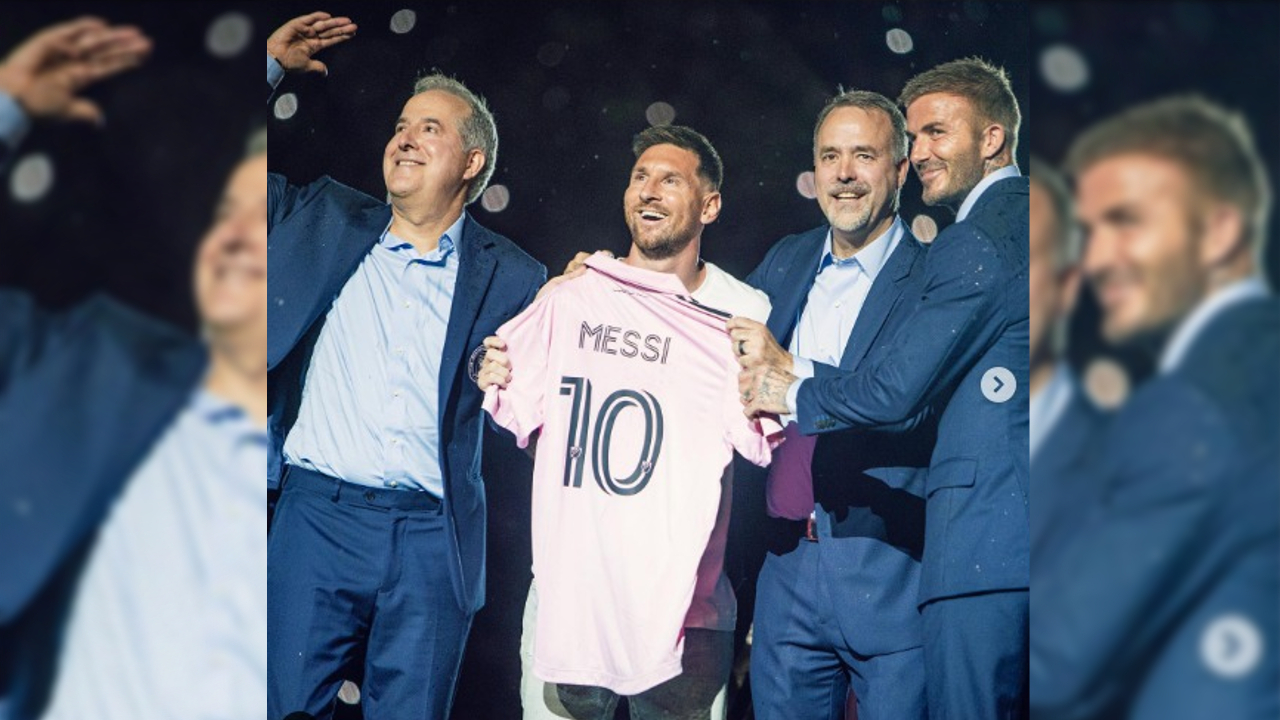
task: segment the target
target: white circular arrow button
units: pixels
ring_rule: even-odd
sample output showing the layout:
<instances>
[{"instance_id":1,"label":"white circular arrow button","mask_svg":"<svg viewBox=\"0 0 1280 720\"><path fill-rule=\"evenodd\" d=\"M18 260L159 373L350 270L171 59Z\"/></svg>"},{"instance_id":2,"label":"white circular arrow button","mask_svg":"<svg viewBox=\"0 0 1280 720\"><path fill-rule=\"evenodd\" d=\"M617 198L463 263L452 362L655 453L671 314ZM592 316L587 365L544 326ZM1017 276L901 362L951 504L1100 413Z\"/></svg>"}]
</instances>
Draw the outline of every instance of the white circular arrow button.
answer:
<instances>
[{"instance_id":1,"label":"white circular arrow button","mask_svg":"<svg viewBox=\"0 0 1280 720\"><path fill-rule=\"evenodd\" d=\"M1263 654L1263 636L1255 623L1245 615L1231 613L1218 617L1207 626L1202 635L1199 648L1202 660L1211 671L1223 678L1231 679L1243 677L1256 667Z\"/></svg>"},{"instance_id":2,"label":"white circular arrow button","mask_svg":"<svg viewBox=\"0 0 1280 720\"><path fill-rule=\"evenodd\" d=\"M1003 403L1011 399L1015 393L1017 386L1016 380L1012 372L1006 368L998 366L986 370L981 380L981 389L985 398L994 403Z\"/></svg>"}]
</instances>

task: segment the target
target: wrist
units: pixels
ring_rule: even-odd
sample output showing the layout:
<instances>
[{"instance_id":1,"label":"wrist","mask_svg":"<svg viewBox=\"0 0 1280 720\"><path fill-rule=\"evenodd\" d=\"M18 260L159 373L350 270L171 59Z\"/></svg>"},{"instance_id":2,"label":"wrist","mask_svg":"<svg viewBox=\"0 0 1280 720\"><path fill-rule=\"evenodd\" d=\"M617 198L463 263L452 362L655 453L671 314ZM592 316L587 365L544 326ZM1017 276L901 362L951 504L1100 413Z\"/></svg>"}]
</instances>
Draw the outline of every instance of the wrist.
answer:
<instances>
[{"instance_id":1,"label":"wrist","mask_svg":"<svg viewBox=\"0 0 1280 720\"><path fill-rule=\"evenodd\" d=\"M28 83L24 83L8 74L6 74L3 67L0 67L0 94L8 95L24 112L30 115L30 109L24 100L23 95Z\"/></svg>"}]
</instances>

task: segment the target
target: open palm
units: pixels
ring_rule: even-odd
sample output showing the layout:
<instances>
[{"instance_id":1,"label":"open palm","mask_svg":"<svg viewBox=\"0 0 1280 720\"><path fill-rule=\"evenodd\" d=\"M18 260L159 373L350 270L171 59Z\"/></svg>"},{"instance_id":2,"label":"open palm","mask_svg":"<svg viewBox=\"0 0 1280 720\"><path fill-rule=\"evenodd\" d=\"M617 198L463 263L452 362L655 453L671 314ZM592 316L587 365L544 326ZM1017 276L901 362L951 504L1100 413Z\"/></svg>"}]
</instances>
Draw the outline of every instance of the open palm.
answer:
<instances>
[{"instance_id":1,"label":"open palm","mask_svg":"<svg viewBox=\"0 0 1280 720\"><path fill-rule=\"evenodd\" d=\"M267 39L267 52L278 61L287 72L318 72L327 74L327 67L313 57L321 50L354 37L357 27L348 17L333 18L329 13L317 12L292 19L281 26Z\"/></svg>"}]
</instances>

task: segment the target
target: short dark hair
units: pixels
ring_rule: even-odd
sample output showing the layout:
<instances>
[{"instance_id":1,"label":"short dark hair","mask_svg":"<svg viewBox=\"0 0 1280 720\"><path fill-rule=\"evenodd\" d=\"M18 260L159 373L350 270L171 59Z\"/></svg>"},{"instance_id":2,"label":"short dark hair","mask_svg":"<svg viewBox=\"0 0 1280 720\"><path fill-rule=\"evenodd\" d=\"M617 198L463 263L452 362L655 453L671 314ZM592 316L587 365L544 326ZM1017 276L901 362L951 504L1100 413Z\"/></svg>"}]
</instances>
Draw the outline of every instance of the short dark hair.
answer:
<instances>
[{"instance_id":1,"label":"short dark hair","mask_svg":"<svg viewBox=\"0 0 1280 720\"><path fill-rule=\"evenodd\" d=\"M719 155L709 140L702 134L686 126L670 125L659 125L647 128L634 136L632 144L633 153L637 159L648 149L657 145L668 144L690 151L698 157L699 162L697 171L698 175L708 182L714 191L719 191L723 178L723 164Z\"/></svg>"},{"instance_id":2,"label":"short dark hair","mask_svg":"<svg viewBox=\"0 0 1280 720\"><path fill-rule=\"evenodd\" d=\"M829 100L818 115L814 128L813 140L816 154L819 131L826 119L833 110L840 107L855 107L865 111L878 110L886 114L890 121L892 129L892 149L894 163L907 157L908 147L908 138L905 119L902 113L890 99L876 92L856 90L844 91L841 87L839 94Z\"/></svg>"},{"instance_id":3,"label":"short dark hair","mask_svg":"<svg viewBox=\"0 0 1280 720\"><path fill-rule=\"evenodd\" d=\"M899 103L905 108L924 95L939 93L958 95L969 100L983 119L1003 126L1011 155L1016 155L1018 133L1021 119L1018 103L1005 70L976 56L944 63L919 74L907 82L899 96Z\"/></svg>"},{"instance_id":4,"label":"short dark hair","mask_svg":"<svg viewBox=\"0 0 1280 720\"><path fill-rule=\"evenodd\" d=\"M1252 243L1259 256L1266 243L1271 194L1267 171L1258 153L1248 124L1243 116L1201 96L1192 94L1167 97L1136 106L1090 127L1076 139L1068 153L1066 165L1069 174L1076 177L1093 165L1108 158L1126 154L1146 154L1172 161L1183 168L1198 191L1238 207L1246 221L1247 241Z\"/></svg>"}]
</instances>

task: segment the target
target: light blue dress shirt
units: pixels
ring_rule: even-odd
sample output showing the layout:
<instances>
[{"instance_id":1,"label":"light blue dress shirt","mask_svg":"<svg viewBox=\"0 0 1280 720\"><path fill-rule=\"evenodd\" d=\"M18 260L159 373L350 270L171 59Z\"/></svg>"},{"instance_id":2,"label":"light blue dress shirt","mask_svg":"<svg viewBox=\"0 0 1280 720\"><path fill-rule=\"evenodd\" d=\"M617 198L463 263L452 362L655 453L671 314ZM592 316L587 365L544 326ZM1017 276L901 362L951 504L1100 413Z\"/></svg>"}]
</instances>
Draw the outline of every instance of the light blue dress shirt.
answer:
<instances>
[{"instance_id":1,"label":"light blue dress shirt","mask_svg":"<svg viewBox=\"0 0 1280 720\"><path fill-rule=\"evenodd\" d=\"M267 597L266 488L261 479L268 453L268 434L240 409L199 388L123 486L93 544L70 611L55 684L44 720L138 720L148 718L207 720L261 717L266 704L266 605Z\"/></svg>"},{"instance_id":2,"label":"light blue dress shirt","mask_svg":"<svg viewBox=\"0 0 1280 720\"><path fill-rule=\"evenodd\" d=\"M438 421L440 364L455 290L459 261L457 249L462 237L465 212L446 231L435 250L422 255L412 245L391 235L388 227L341 290L327 314L306 374L298 418L285 441L284 453L287 463L364 486L424 491L443 498Z\"/></svg>"},{"instance_id":3,"label":"light blue dress shirt","mask_svg":"<svg viewBox=\"0 0 1280 720\"><path fill-rule=\"evenodd\" d=\"M31 120L14 98L6 93L0 91L0 143L7 145L10 150L15 150L24 138L30 128Z\"/></svg>"},{"instance_id":4,"label":"light blue dress shirt","mask_svg":"<svg viewBox=\"0 0 1280 720\"><path fill-rule=\"evenodd\" d=\"M267 81L273 88L278 86L285 74L283 66L274 58L268 54L266 59L267 61L266 71Z\"/></svg>"},{"instance_id":5,"label":"light blue dress shirt","mask_svg":"<svg viewBox=\"0 0 1280 720\"><path fill-rule=\"evenodd\" d=\"M1059 363L1047 383L1031 396L1029 408L1029 425L1030 457L1034 459L1044 440L1050 433L1065 410L1074 394L1077 390L1070 371L1065 363Z\"/></svg>"},{"instance_id":6,"label":"light blue dress shirt","mask_svg":"<svg viewBox=\"0 0 1280 720\"><path fill-rule=\"evenodd\" d=\"M832 252L832 235L828 230L816 278L792 335L789 350L793 357L793 373L798 379L788 388L786 403L793 413L784 420L793 421L799 387L802 381L813 376L813 361L833 366L839 365L850 335L872 286L885 263L905 236L905 226L899 216L888 229L848 259L837 259Z\"/></svg>"}]
</instances>

